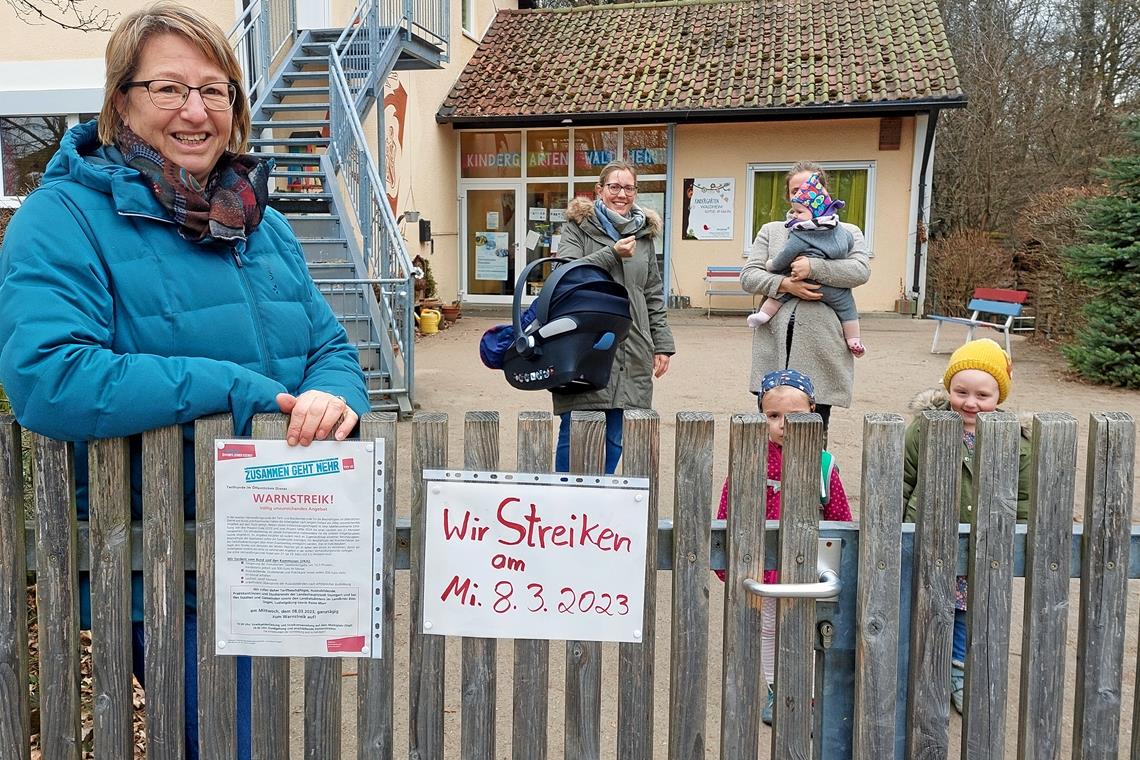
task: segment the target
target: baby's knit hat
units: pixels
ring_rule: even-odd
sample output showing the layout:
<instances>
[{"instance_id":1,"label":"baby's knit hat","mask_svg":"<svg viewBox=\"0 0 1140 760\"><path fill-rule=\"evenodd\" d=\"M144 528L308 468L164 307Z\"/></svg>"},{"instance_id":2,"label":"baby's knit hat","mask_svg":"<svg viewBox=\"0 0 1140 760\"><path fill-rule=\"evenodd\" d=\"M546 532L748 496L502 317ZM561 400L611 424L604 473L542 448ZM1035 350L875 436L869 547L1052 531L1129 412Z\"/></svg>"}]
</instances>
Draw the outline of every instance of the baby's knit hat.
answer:
<instances>
[{"instance_id":1,"label":"baby's knit hat","mask_svg":"<svg viewBox=\"0 0 1140 760\"><path fill-rule=\"evenodd\" d=\"M821 181L818 173L812 173L799 187L791 197L790 202L801 204L809 208L814 219L835 214L845 206L844 201L834 200L828 194Z\"/></svg>"},{"instance_id":2,"label":"baby's knit hat","mask_svg":"<svg viewBox=\"0 0 1140 760\"><path fill-rule=\"evenodd\" d=\"M951 381L954 375L962 370L973 369L984 371L995 379L998 385L999 394L998 403L1004 402L1010 392L1012 375L1012 360L998 343L987 337L967 342L953 352L943 378L943 384L949 390Z\"/></svg>"}]
</instances>

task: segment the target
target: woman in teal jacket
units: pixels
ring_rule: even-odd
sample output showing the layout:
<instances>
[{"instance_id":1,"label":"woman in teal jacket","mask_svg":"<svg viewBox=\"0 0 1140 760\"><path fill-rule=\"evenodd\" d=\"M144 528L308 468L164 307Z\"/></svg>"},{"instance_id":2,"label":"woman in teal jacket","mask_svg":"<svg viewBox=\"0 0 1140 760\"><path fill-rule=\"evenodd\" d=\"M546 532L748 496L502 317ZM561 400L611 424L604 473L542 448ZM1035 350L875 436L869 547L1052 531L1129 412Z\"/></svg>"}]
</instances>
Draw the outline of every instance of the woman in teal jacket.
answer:
<instances>
[{"instance_id":1,"label":"woman in teal jacket","mask_svg":"<svg viewBox=\"0 0 1140 760\"><path fill-rule=\"evenodd\" d=\"M369 404L357 353L310 278L300 246L284 217L267 206L269 165L243 152L250 132L250 115L239 66L222 30L196 10L165 2L122 18L107 44L105 103L98 119L68 131L43 180L10 221L0 253L0 380L22 425L48 437L76 441L77 500L81 518L86 516L86 445L90 439L130 436L170 424L184 424L185 514L194 516L192 421L210 413L233 413L236 433L248 436L253 414L279 411L290 415L287 437L290 445L349 435ZM186 690L187 758L197 758L196 621L193 578L187 579ZM238 694L240 756L249 756L248 665L239 665ZM142 677L141 583L134 591L136 674ZM141 519L141 485L137 439L132 441L133 512Z\"/></svg>"}]
</instances>

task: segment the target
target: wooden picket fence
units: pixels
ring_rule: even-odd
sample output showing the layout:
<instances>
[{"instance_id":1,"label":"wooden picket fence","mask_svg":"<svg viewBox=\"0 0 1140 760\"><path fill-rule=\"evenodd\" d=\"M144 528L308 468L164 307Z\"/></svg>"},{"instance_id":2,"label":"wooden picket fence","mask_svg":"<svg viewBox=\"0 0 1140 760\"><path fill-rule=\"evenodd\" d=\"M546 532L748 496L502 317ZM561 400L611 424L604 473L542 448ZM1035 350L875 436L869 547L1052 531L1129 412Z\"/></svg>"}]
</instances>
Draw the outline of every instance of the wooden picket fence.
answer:
<instances>
[{"instance_id":1,"label":"wooden picket fence","mask_svg":"<svg viewBox=\"0 0 1140 760\"><path fill-rule=\"evenodd\" d=\"M963 758L1001 758L1007 732L1016 731L1019 758L1060 758L1064 691L1074 691L1071 757L1116 757L1120 741L1125 632L1138 624L1126 616L1127 580L1140 577L1140 533L1131 524L1135 423L1123 413L1091 414L1082 531L1073 527L1078 422L1068 414L1038 414L1033 425L1033 515L1027 527L1015 525L1018 421L1003 412L983 416L975 449L978 501L967 547L957 526L961 421L950 413L926 413L922 515L913 532L901 524L904 420L896 414L870 414L865 418L859 523L818 523L818 477L823 428L815 414L790 417L786 434L781 531L762 520L767 430L762 416L738 415L729 422L730 520L709 521L721 487L713 481L713 416L693 411L677 415L673 519L658 521L659 419L653 411L627 411L622 473L651 481L643 644L619 644L616 716L602 716L602 646L595 642L565 642L564 758L651 758L656 732L667 732L669 758L756 758L761 735L760 606L742 580L760 577L765 555L778 555L782 583L814 583L819 536L843 543L843 589L837 602L782 598L778 626L776 724L770 735L772 757L947 757L951 735L948 682L955 575L970 572L970 641ZM235 757L234 658L213 656L214 561L213 439L233 436L231 419L219 415L196 421L197 523L183 522L182 430L173 426L142 435L143 522L131 525L129 442L122 438L91 443L90 522L75 521L71 444L34 438L34 525L25 525L19 427L11 417L0 418L0 759L30 758L26 589L32 572L38 606L40 747L49 760L81 758L77 571L90 570L93 617L94 745L97 758L131 758L130 580L132 568L145 574L148 758L181 758L183 656L183 575L189 569L198 573L200 745L203 759ZM415 415L412 435L410 524L395 521L397 466L385 467L383 652L394 652L395 573L411 567L410 647L407 680L397 687L392 658L357 661L355 758L445 757L445 638L421 633L425 503L422 471L449 467L447 416L429 412ZM462 640L460 744L463 758L548 758L550 642L517 640L502 654L493 639ZM341 663L335 659L304 659L304 758L340 759L342 735ZM289 659L254 658L253 757L277 759L289 757ZM463 469L500 470L499 419L494 412L469 412L464 419ZM550 471L554 421L549 413L522 413L518 420L517 470ZM600 473L604 454L604 417L599 413L574 413L572 472ZM1026 577L1020 695L1007 693L1013 577ZM1081 578L1076 683L1065 683L1069 576ZM396 415L376 412L362 420L362 438L385 440L387 462L398 462ZM672 569L671 629L656 631L656 572ZM722 593L712 567L725 567L724 616L717 641L710 634L709 592ZM255 421L255 438L282 438L285 418L267 415ZM395 747L396 698L407 696L407 747ZM718 650L723 664L719 694L709 692L709 656ZM705 735L708 700L719 702L720 736ZM496 664L502 656L514 659L511 683L496 683ZM655 644L669 637L668 673L657 670ZM1140 759L1139 709L1133 708L1131 756ZM669 715L654 716L653 696L668 688ZM497 736L494 727L500 711L511 711L510 736ZM616 721L616 746L602 746L602 723ZM1018 702L1017 726L1006 726L1007 702Z\"/></svg>"}]
</instances>

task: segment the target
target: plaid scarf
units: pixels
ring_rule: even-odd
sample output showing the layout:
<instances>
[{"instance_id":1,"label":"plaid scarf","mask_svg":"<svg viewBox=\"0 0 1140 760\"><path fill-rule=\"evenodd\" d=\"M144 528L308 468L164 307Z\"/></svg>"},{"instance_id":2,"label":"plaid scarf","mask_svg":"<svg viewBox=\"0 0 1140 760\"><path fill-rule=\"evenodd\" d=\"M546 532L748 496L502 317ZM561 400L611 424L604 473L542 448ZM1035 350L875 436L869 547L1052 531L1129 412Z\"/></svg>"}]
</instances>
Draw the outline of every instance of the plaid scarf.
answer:
<instances>
[{"instance_id":1,"label":"plaid scarf","mask_svg":"<svg viewBox=\"0 0 1140 760\"><path fill-rule=\"evenodd\" d=\"M204 188L186 169L172 162L131 130L124 126L117 133L115 143L124 156L126 165L137 170L146 178L159 201L170 213L184 239L203 244L243 240L256 229L262 218L268 198L268 177L273 163L252 156L224 152L215 166Z\"/></svg>"}]
</instances>

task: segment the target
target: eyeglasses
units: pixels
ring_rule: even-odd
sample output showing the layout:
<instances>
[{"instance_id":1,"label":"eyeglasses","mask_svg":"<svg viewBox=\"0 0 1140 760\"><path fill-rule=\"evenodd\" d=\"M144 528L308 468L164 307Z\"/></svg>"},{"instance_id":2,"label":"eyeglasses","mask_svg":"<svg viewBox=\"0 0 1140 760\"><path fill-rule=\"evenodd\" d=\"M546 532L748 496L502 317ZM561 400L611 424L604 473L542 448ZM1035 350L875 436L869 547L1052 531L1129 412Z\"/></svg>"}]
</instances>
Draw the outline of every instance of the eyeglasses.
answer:
<instances>
[{"instance_id":1,"label":"eyeglasses","mask_svg":"<svg viewBox=\"0 0 1140 760\"><path fill-rule=\"evenodd\" d=\"M164 110L176 110L182 108L187 101L191 91L198 91L205 108L214 111L225 111L231 108L236 100L237 88L232 82L219 81L207 83L195 88L175 80L156 79L152 80L127 82L118 88L124 93L132 87L145 87L154 106Z\"/></svg>"},{"instance_id":2,"label":"eyeglasses","mask_svg":"<svg viewBox=\"0 0 1140 760\"><path fill-rule=\"evenodd\" d=\"M624 185L617 183L608 183L602 186L612 194L616 195L623 191L627 194L631 195L636 193L638 189L636 185Z\"/></svg>"}]
</instances>

